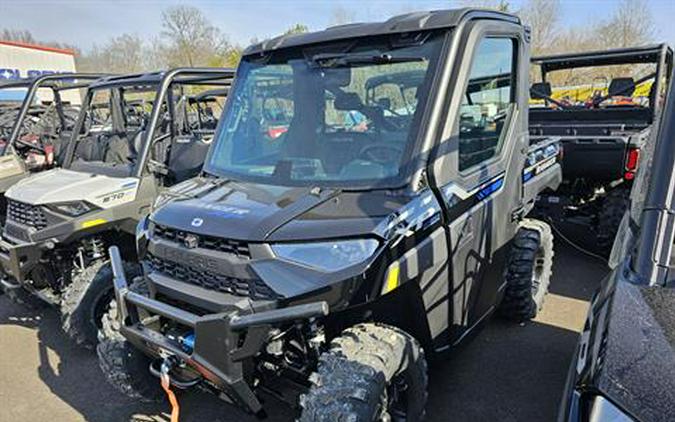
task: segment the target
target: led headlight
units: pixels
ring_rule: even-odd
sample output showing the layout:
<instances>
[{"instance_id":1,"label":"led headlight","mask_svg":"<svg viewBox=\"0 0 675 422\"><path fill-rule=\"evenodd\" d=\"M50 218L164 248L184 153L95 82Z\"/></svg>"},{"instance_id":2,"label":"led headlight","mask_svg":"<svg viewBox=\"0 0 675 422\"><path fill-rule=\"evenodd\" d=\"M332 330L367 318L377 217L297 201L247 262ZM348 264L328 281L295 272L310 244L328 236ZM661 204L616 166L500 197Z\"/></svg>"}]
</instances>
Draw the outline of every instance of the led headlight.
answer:
<instances>
[{"instance_id":1,"label":"led headlight","mask_svg":"<svg viewBox=\"0 0 675 422\"><path fill-rule=\"evenodd\" d=\"M67 202L52 204L48 207L59 213L69 216L73 217L77 217L85 214L93 210L97 209L97 207L84 201L75 201L71 202Z\"/></svg>"},{"instance_id":2,"label":"led headlight","mask_svg":"<svg viewBox=\"0 0 675 422\"><path fill-rule=\"evenodd\" d=\"M271 246L276 256L282 259L315 268L319 270L328 272L333 271L338 271L348 267L362 262L369 258L374 253L377 248L378 244L377 240L371 239L359 239L357 240L351 240L328 242L296 243L276 244Z\"/></svg>"}]
</instances>

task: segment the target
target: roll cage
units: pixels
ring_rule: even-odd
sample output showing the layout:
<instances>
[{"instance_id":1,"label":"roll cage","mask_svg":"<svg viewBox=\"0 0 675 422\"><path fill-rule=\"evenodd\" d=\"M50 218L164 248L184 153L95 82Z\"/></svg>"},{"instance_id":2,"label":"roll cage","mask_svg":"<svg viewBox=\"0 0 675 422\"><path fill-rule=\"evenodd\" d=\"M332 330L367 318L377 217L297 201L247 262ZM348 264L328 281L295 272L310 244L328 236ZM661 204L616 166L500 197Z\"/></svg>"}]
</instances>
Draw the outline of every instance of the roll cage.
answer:
<instances>
[{"instance_id":1,"label":"roll cage","mask_svg":"<svg viewBox=\"0 0 675 422\"><path fill-rule=\"evenodd\" d=\"M65 128L66 120L63 110L63 102L59 92L72 89L87 88L92 82L105 76L105 74L87 73L62 73L57 74L44 75L36 78L27 78L8 82L0 84L0 89L11 89L26 88L27 92L22 102L12 128L11 133L4 148L0 151L0 155L4 155L8 150L7 146L14 145L19 138L24 121L32 106L37 94L40 89L51 89L54 99L61 126Z\"/></svg>"},{"instance_id":2,"label":"roll cage","mask_svg":"<svg viewBox=\"0 0 675 422\"><path fill-rule=\"evenodd\" d=\"M231 69L205 68L177 68L162 72L158 72L106 77L91 85L84 102L73 131L64 162L64 167L69 167L72 163L75 156L76 147L85 125L87 118L87 109L91 103L94 91L108 89L113 92L110 99L117 103L111 104L111 115L114 125L119 123L124 116L120 107L119 88L155 87L155 96L150 102L152 109L140 141L141 149L130 173L135 177L142 177L147 171L147 163L150 157L151 145L158 139L156 135L158 124L164 112L162 105L166 102L171 104L174 100L171 87L175 85L188 86L202 85L219 86L228 90L232 83L235 71ZM169 127L169 136L175 136L177 132L176 122L178 120L173 107L167 107L167 112L172 123Z\"/></svg>"},{"instance_id":3,"label":"roll cage","mask_svg":"<svg viewBox=\"0 0 675 422\"><path fill-rule=\"evenodd\" d=\"M586 52L533 57L530 62L540 69L542 83L547 83L547 75L554 71L587 67L633 64L643 64L652 63L656 65L655 73L636 82L643 82L654 77L655 92L661 92L663 79L671 74L673 67L673 51L667 44L657 44L641 47L625 48ZM651 120L659 113L659 102L655 104L650 104L651 113ZM553 99L543 99L547 102L557 103Z\"/></svg>"}]
</instances>

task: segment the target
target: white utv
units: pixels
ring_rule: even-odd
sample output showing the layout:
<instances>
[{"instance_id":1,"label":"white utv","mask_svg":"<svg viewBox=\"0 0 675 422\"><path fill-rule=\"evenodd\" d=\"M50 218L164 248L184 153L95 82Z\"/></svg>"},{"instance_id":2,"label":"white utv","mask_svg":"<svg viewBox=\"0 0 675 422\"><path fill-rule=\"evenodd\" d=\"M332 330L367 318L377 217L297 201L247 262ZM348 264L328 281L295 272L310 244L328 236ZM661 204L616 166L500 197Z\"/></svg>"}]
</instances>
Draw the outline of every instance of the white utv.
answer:
<instances>
[{"instance_id":1,"label":"white utv","mask_svg":"<svg viewBox=\"0 0 675 422\"><path fill-rule=\"evenodd\" d=\"M59 166L78 115L80 104L88 85L105 75L86 73L63 73L3 81L0 85L0 156L0 217L4 219L6 207L4 193L18 181L32 174Z\"/></svg>"},{"instance_id":2,"label":"white utv","mask_svg":"<svg viewBox=\"0 0 675 422\"><path fill-rule=\"evenodd\" d=\"M218 100L223 104L234 74L233 70L184 68L161 72L103 78L90 86L67 148L62 168L48 171L23 180L7 191L7 215L0 242L0 262L3 272L2 284L13 298L26 301L35 296L60 308L64 331L79 344L90 347L95 344L101 317L106 310L113 295L112 274L105 251L111 245L117 245L122 251L129 276L137 272L134 232L137 222L149 212L157 196L166 188L198 174L214 133L214 117L205 115L203 102ZM217 95L205 96L203 101L195 101L195 93L217 89Z\"/></svg>"}]
</instances>

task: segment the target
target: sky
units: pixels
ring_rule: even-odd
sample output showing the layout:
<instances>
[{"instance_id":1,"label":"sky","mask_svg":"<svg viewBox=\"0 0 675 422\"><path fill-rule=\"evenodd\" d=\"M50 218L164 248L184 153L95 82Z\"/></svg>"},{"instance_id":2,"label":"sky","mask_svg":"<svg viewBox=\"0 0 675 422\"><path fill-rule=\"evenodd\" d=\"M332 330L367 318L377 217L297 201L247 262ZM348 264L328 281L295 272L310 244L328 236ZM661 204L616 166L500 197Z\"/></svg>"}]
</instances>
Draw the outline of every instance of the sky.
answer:
<instances>
[{"instance_id":1,"label":"sky","mask_svg":"<svg viewBox=\"0 0 675 422\"><path fill-rule=\"evenodd\" d=\"M311 30L321 29L334 24L336 9L341 9L357 21L381 20L393 15L416 10L428 10L458 7L458 1L416 0L255 0L242 1L222 0L167 1L147 0L0 0L0 29L30 30L37 40L60 42L75 45L86 51L94 44L102 44L112 37L124 33L133 33L149 39L161 31L161 10L172 5L187 4L196 6L203 10L214 25L220 28L232 43L245 47L253 38L262 39L280 34L296 23L306 24ZM582 30L610 16L618 1L612 0L562 0L562 23ZM649 4L652 9L657 29L656 40L675 45L675 0L650 0ZM518 9L526 0L509 0L512 9Z\"/></svg>"}]
</instances>

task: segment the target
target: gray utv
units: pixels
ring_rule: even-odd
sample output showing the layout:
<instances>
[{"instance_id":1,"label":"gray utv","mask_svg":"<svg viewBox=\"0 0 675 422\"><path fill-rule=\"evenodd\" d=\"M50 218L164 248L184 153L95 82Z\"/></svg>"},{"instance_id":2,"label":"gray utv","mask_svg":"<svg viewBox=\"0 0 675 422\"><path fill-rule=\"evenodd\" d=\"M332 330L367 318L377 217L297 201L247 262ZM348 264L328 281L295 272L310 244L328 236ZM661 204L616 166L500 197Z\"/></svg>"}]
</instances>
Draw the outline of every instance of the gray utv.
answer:
<instances>
[{"instance_id":1,"label":"gray utv","mask_svg":"<svg viewBox=\"0 0 675 422\"><path fill-rule=\"evenodd\" d=\"M551 276L553 238L548 224L527 217L539 192L558 186L562 179L558 141L553 137L529 146L528 125L529 32L516 16L483 10L464 9L405 14L382 22L340 26L313 33L284 36L251 46L245 52L201 175L167 191L148 218L139 222L135 239L144 274L129 278L116 248L111 248L116 301L103 319L98 353L102 370L116 388L136 398L159 390L159 376L166 387L206 389L261 416L264 394L279 397L298 409L300 421L418 421L424 417L428 378L426 358L462 345L494 311L517 321L532 319L541 308Z\"/></svg>"},{"instance_id":2,"label":"gray utv","mask_svg":"<svg viewBox=\"0 0 675 422\"><path fill-rule=\"evenodd\" d=\"M138 273L134 235L136 224L149 212L157 196L167 188L198 174L214 133L215 117L204 118L204 101L189 101L199 90L221 88L217 98L223 103L234 72L227 69L186 69L147 74L107 77L90 86L64 156L62 168L41 173L20 182L7 191L7 215L0 242L0 263L5 274L2 284L17 299L36 297L60 307L64 331L78 343L88 346L95 345L101 315L107 310L112 294L112 275L105 250L109 245L117 245L122 251L129 274Z\"/></svg>"}]
</instances>

